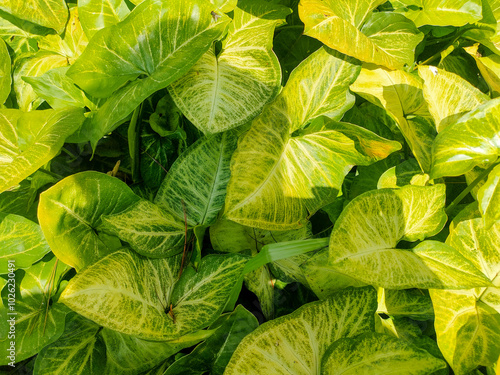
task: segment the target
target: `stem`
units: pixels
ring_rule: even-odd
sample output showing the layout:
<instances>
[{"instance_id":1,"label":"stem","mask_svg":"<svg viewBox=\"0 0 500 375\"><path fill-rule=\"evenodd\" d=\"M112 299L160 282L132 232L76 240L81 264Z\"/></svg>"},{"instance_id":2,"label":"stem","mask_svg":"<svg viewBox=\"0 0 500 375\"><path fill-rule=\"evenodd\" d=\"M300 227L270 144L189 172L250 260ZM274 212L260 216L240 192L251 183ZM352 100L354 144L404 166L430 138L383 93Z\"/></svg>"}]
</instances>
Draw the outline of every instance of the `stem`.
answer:
<instances>
[{"instance_id":1,"label":"stem","mask_svg":"<svg viewBox=\"0 0 500 375\"><path fill-rule=\"evenodd\" d=\"M468 28L464 28L458 32L456 36L450 40L450 42L445 45L445 47L418 65L427 65L431 62L440 57L442 52L444 51L456 42L465 32L471 30L469 29L473 29L470 27Z\"/></svg>"},{"instance_id":2,"label":"stem","mask_svg":"<svg viewBox=\"0 0 500 375\"><path fill-rule=\"evenodd\" d=\"M62 180L64 177L55 173L50 171L43 168L39 168L38 171L39 171L57 179L58 180Z\"/></svg>"},{"instance_id":3,"label":"stem","mask_svg":"<svg viewBox=\"0 0 500 375\"><path fill-rule=\"evenodd\" d=\"M486 177L488 176L491 171L496 165L496 163L493 163L485 170L470 184L459 194L445 210L446 214L450 214L453 210L463 199L478 183Z\"/></svg>"},{"instance_id":4,"label":"stem","mask_svg":"<svg viewBox=\"0 0 500 375\"><path fill-rule=\"evenodd\" d=\"M140 138L139 131L140 133L141 115L143 104L142 102L134 111L129 125L128 132L128 136L129 152L131 159L132 178L134 182L137 182L139 175L139 165L140 152L139 148L140 142Z\"/></svg>"}]
</instances>

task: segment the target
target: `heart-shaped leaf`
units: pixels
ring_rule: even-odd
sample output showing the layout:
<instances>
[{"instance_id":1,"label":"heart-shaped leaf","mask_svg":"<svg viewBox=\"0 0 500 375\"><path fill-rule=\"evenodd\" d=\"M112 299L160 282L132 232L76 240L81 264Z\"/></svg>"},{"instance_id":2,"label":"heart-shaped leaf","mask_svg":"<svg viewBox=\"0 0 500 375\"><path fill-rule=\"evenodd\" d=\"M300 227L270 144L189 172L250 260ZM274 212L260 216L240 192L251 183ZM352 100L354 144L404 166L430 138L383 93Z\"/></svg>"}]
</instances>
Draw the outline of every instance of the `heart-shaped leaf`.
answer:
<instances>
[{"instance_id":1,"label":"heart-shaped leaf","mask_svg":"<svg viewBox=\"0 0 500 375\"><path fill-rule=\"evenodd\" d=\"M260 0L240 0L234 11L233 20L229 27L228 34L222 43L222 50L215 54L215 46L207 51L185 76L168 87L169 91L178 106L189 120L206 134L221 132L246 123L261 111L264 105L274 98L281 88L281 72L279 62L272 50L272 41L275 25L284 23L284 19L291 11L287 8Z\"/></svg>"},{"instance_id":2,"label":"heart-shaped leaf","mask_svg":"<svg viewBox=\"0 0 500 375\"><path fill-rule=\"evenodd\" d=\"M84 31L89 39L99 30L108 26L114 25L123 20L130 12L130 11L126 4L125 0L109 0L105 1L99 0L78 0L78 7L79 17ZM94 11L99 8L99 12Z\"/></svg>"}]
</instances>

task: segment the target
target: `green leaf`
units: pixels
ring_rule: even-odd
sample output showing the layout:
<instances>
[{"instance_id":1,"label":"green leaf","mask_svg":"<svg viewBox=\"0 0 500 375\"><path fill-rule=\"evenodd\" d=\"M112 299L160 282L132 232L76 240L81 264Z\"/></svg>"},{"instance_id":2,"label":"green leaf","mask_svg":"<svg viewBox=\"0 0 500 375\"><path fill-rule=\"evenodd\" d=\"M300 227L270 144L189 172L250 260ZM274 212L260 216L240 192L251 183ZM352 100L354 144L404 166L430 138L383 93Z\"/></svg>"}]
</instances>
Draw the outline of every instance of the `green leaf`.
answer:
<instances>
[{"instance_id":1,"label":"green leaf","mask_svg":"<svg viewBox=\"0 0 500 375\"><path fill-rule=\"evenodd\" d=\"M484 225L486 229L490 228L496 221L500 220L500 165L498 165L488 174L488 179L479 190L477 194L479 208L484 220Z\"/></svg>"},{"instance_id":2,"label":"green leaf","mask_svg":"<svg viewBox=\"0 0 500 375\"><path fill-rule=\"evenodd\" d=\"M107 328L143 339L156 341L171 340L206 327L216 319L222 310L234 284L247 260L238 255L218 256L208 256L202 259L198 274L191 267L183 271L181 279L176 283L180 266L180 256L160 259L144 258L134 252L123 249L112 253L86 268L72 279L59 300L80 314ZM171 306L173 318L168 313ZM101 311L109 311L104 316Z\"/></svg>"},{"instance_id":3,"label":"green leaf","mask_svg":"<svg viewBox=\"0 0 500 375\"><path fill-rule=\"evenodd\" d=\"M11 79L11 62L8 50L5 43L2 39L0 42L0 104L4 104L10 93L12 80Z\"/></svg>"},{"instance_id":4,"label":"green leaf","mask_svg":"<svg viewBox=\"0 0 500 375\"><path fill-rule=\"evenodd\" d=\"M211 225L215 220L224 203L226 188L230 175L229 167L232 155L236 147L238 131L230 131L209 137L205 137L199 140L188 149L175 161L165 179L162 183L154 201L160 208L171 213L184 224L184 211L185 211L188 225L192 227L199 225L204 226Z\"/></svg>"},{"instance_id":5,"label":"green leaf","mask_svg":"<svg viewBox=\"0 0 500 375\"><path fill-rule=\"evenodd\" d=\"M477 65L482 77L483 77L491 91L494 96L498 96L500 92L500 58L497 54L493 53L486 49L480 53L478 49L479 44L474 44L476 45L470 47L464 48L473 58Z\"/></svg>"},{"instance_id":6,"label":"green leaf","mask_svg":"<svg viewBox=\"0 0 500 375\"><path fill-rule=\"evenodd\" d=\"M381 375L397 373L403 375L427 375L447 366L443 360L434 357L426 351L410 344L406 341L389 336L375 333L368 333L352 338L343 338L336 341L328 350L323 361L321 374L334 375L374 374Z\"/></svg>"},{"instance_id":7,"label":"green leaf","mask_svg":"<svg viewBox=\"0 0 500 375\"><path fill-rule=\"evenodd\" d=\"M463 26L469 23L471 24L482 19L482 5L480 0L394 0L390 2L397 11L413 21L417 27L425 25L446 26Z\"/></svg>"},{"instance_id":8,"label":"green leaf","mask_svg":"<svg viewBox=\"0 0 500 375\"><path fill-rule=\"evenodd\" d=\"M1 0L0 3L0 9L19 18L45 27L54 29L59 34L63 33L68 17L68 10L64 0L27 0L23 1Z\"/></svg>"},{"instance_id":9,"label":"green leaf","mask_svg":"<svg viewBox=\"0 0 500 375\"><path fill-rule=\"evenodd\" d=\"M414 58L414 50L423 38L423 34L416 28L414 24L403 16L395 13L381 12L372 12L376 7L385 2L381 0L373 0L353 3L349 1L321 0L301 0L299 7L300 17L305 25L305 34L318 39L329 47L368 63L372 63L394 69L402 68L405 64L412 65Z\"/></svg>"},{"instance_id":10,"label":"green leaf","mask_svg":"<svg viewBox=\"0 0 500 375\"><path fill-rule=\"evenodd\" d=\"M234 11L233 20L229 27L228 34L222 43L222 48L219 53L215 53L215 46L207 51L186 75L169 86L169 91L178 106L189 120L198 128L206 134L221 132L246 123L256 116L268 102L272 100L281 89L281 72L279 62L272 50L272 42L275 26L284 23L284 19L291 11L287 8L260 0L240 0Z\"/></svg>"},{"instance_id":11,"label":"green leaf","mask_svg":"<svg viewBox=\"0 0 500 375\"><path fill-rule=\"evenodd\" d=\"M116 178L95 171L88 171L69 176L41 194L38 212L40 225L51 248L58 258L78 271L95 262L112 251L99 237L96 230L101 223L101 215L109 215L125 211L131 205L140 200L126 184Z\"/></svg>"},{"instance_id":12,"label":"green leaf","mask_svg":"<svg viewBox=\"0 0 500 375\"><path fill-rule=\"evenodd\" d=\"M423 91L424 97L428 105L435 122L438 133L448 125L452 124L463 115L489 100L490 98L462 78L456 75L434 67L422 65L418 69L419 75L424 81Z\"/></svg>"},{"instance_id":13,"label":"green leaf","mask_svg":"<svg viewBox=\"0 0 500 375\"><path fill-rule=\"evenodd\" d=\"M79 17L84 31L89 39L99 30L108 26L114 25L123 20L130 12L124 0L109 0L105 1L101 0L78 0L78 7ZM99 12L95 11L99 8Z\"/></svg>"},{"instance_id":14,"label":"green leaf","mask_svg":"<svg viewBox=\"0 0 500 375\"><path fill-rule=\"evenodd\" d=\"M83 91L77 88L71 79L65 74L70 67L59 67L51 69L38 77L23 77L23 80L31 85L35 93L38 97L44 99L53 109L60 109L68 106L72 106L82 108L89 105L89 101L86 97Z\"/></svg>"},{"instance_id":15,"label":"green leaf","mask_svg":"<svg viewBox=\"0 0 500 375\"><path fill-rule=\"evenodd\" d=\"M43 99L38 97L29 83L25 81L25 77L38 77L51 69L58 67L67 66L68 62L66 58L56 53L42 50L33 55L25 57L22 57L16 61L13 73L14 90L16 94L17 102L21 110L28 111L36 109L43 101Z\"/></svg>"},{"instance_id":16,"label":"green leaf","mask_svg":"<svg viewBox=\"0 0 500 375\"><path fill-rule=\"evenodd\" d=\"M377 184L377 189L388 188L397 188L409 185L425 186L429 180L429 176L421 172L421 169L415 159L410 159L404 161L396 166L386 170L380 177Z\"/></svg>"},{"instance_id":17,"label":"green leaf","mask_svg":"<svg viewBox=\"0 0 500 375\"><path fill-rule=\"evenodd\" d=\"M407 186L400 189L383 189L367 192L352 200L338 219L330 239L330 266L335 270L368 284L393 289L422 288L447 288L460 289L488 285L484 275L469 261L451 247L436 241L425 241L410 251L397 248L399 240L416 241L439 233L447 221L447 217L443 210L445 201L445 186L441 184L428 187Z\"/></svg>"},{"instance_id":18,"label":"green leaf","mask_svg":"<svg viewBox=\"0 0 500 375\"><path fill-rule=\"evenodd\" d=\"M343 337L353 337L365 332L374 331L374 321L373 317L376 307L376 292L371 288L344 290L324 301L310 303L303 306L291 314L284 316L263 324L244 338L234 353L225 371L225 375L245 374L249 375L258 374L319 374L321 370L321 361L328 347L335 341Z\"/></svg>"},{"instance_id":19,"label":"green leaf","mask_svg":"<svg viewBox=\"0 0 500 375\"><path fill-rule=\"evenodd\" d=\"M447 242L472 262L491 280L493 286L460 291L450 290L430 290L436 316L435 325L438 343L442 353L454 371L456 375L467 374L479 366L489 366L496 362L500 353L500 223L496 222L488 231L483 226L481 218L460 222L450 234Z\"/></svg>"},{"instance_id":20,"label":"green leaf","mask_svg":"<svg viewBox=\"0 0 500 375\"><path fill-rule=\"evenodd\" d=\"M424 321L434 319L434 313L432 303L429 294L419 289L394 290L379 288L379 304L377 312L379 314L383 313L391 317L399 318L400 317L408 317L415 320Z\"/></svg>"},{"instance_id":21,"label":"green leaf","mask_svg":"<svg viewBox=\"0 0 500 375\"><path fill-rule=\"evenodd\" d=\"M158 342L142 340L136 337L127 335L105 328L100 332L106 346L106 354L107 360L105 373L110 374L131 375L135 375L150 369L159 364L182 349L192 346L196 344L208 336L209 338L212 333L211 331L203 331L199 334L189 335L178 340L174 341L164 341Z\"/></svg>"},{"instance_id":22,"label":"green leaf","mask_svg":"<svg viewBox=\"0 0 500 375\"><path fill-rule=\"evenodd\" d=\"M36 358L34 374L54 375L65 374L79 375L103 373L106 362L106 349L103 340L98 334L101 328L96 324L75 313L70 313L67 317L66 327L64 332L57 341L43 348Z\"/></svg>"},{"instance_id":23,"label":"green leaf","mask_svg":"<svg viewBox=\"0 0 500 375\"><path fill-rule=\"evenodd\" d=\"M211 0L209 1L213 4L224 13L228 13L234 10L237 5L238 1L239 0Z\"/></svg>"},{"instance_id":24,"label":"green leaf","mask_svg":"<svg viewBox=\"0 0 500 375\"><path fill-rule=\"evenodd\" d=\"M3 306L0 306L0 350L6 354L11 342L7 335L9 331L8 322L13 316L8 313L15 312L15 322L16 361L21 361L34 355L47 345L56 340L63 333L65 317L68 312L64 305L54 301L61 276L70 268L58 262L57 258L50 254L26 270L19 270L15 272L16 285L14 291L10 282L2 291ZM15 305L8 305L9 294L15 294ZM0 365L5 365L10 361L3 355L0 359Z\"/></svg>"},{"instance_id":25,"label":"green leaf","mask_svg":"<svg viewBox=\"0 0 500 375\"><path fill-rule=\"evenodd\" d=\"M434 179L445 176L459 176L473 169L474 166L486 167L491 163L495 161L500 153L500 142L498 135L500 128L500 123L498 120L500 113L500 97L489 101L463 116L453 124L445 128L436 138L433 147L433 158L431 174L431 178Z\"/></svg>"},{"instance_id":26,"label":"green leaf","mask_svg":"<svg viewBox=\"0 0 500 375\"><path fill-rule=\"evenodd\" d=\"M155 92L166 87L186 73L208 49L212 42L221 36L229 20L224 14L216 20L210 15L213 8L209 3L202 0L193 0L188 3L178 0L165 2L160 0L145 0L140 4L120 23L107 27L96 33L80 58L73 64L68 73L77 85L93 96L102 98L111 96L106 102L93 119L93 145L104 135L111 131L135 109L142 101ZM182 27L183 33L176 32Z\"/></svg>"},{"instance_id":27,"label":"green leaf","mask_svg":"<svg viewBox=\"0 0 500 375\"><path fill-rule=\"evenodd\" d=\"M436 130L424 99L422 81L418 77L400 70L392 71L375 67L364 67L351 89L364 98L374 104L385 109L397 122L401 131L423 171L428 172L431 166L431 156L432 143L436 134Z\"/></svg>"},{"instance_id":28,"label":"green leaf","mask_svg":"<svg viewBox=\"0 0 500 375\"><path fill-rule=\"evenodd\" d=\"M161 258L177 254L182 252L182 247L184 243L185 231L184 223L180 221L168 212L161 209L156 205L146 200L141 199L125 210L111 215L105 214L101 216L101 223L96 229L115 235L124 241L128 242L131 247L140 254L148 257Z\"/></svg>"},{"instance_id":29,"label":"green leaf","mask_svg":"<svg viewBox=\"0 0 500 375\"><path fill-rule=\"evenodd\" d=\"M387 156L400 148L398 143L383 139L368 131L354 125L319 119L314 125L301 129L308 122L322 115L338 119L353 103L352 95L348 93L348 87L356 77L359 68L348 59L322 48L314 53L293 71L286 87L274 102L265 107L264 111L254 120L250 129L240 140L231 162L231 177L227 190L225 214L227 218L247 226L271 230L283 230L300 228L307 217L336 198L344 177L353 165L368 165Z\"/></svg>"},{"instance_id":30,"label":"green leaf","mask_svg":"<svg viewBox=\"0 0 500 375\"><path fill-rule=\"evenodd\" d=\"M215 333L204 342L199 345L189 354L180 358L170 366L164 375L197 375L203 372L209 372L214 375L222 375L235 349L243 338L258 327L258 322L254 315L252 314L242 306L238 305L232 313L223 315L215 322L210 327L210 329L216 329Z\"/></svg>"},{"instance_id":31,"label":"green leaf","mask_svg":"<svg viewBox=\"0 0 500 375\"><path fill-rule=\"evenodd\" d=\"M15 261L15 269L29 268L32 264L41 259L51 250L47 243L39 226L33 222L21 216L10 214L1 219L0 224L0 273L5 273L8 268L8 261Z\"/></svg>"},{"instance_id":32,"label":"green leaf","mask_svg":"<svg viewBox=\"0 0 500 375\"><path fill-rule=\"evenodd\" d=\"M9 109L0 110L0 125L2 132L0 139L0 193L20 182L55 157L63 145L66 138L77 130L84 120L83 110L76 108L66 108L61 110L50 110L31 112L26 113L19 110Z\"/></svg>"}]
</instances>

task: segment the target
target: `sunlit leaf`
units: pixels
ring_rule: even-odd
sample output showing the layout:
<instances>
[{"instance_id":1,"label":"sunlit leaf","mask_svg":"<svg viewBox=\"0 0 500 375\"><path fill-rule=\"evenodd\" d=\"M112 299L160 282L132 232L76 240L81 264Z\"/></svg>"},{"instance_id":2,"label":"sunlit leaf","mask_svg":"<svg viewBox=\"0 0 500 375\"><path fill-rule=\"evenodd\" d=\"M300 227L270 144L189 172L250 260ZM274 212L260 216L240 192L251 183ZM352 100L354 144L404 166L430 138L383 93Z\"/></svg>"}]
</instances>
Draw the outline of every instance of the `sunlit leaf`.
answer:
<instances>
[{"instance_id":1,"label":"sunlit leaf","mask_svg":"<svg viewBox=\"0 0 500 375\"><path fill-rule=\"evenodd\" d=\"M89 39L98 31L104 27L114 25L123 20L130 12L124 0L78 0L78 7L79 17L84 31ZM97 8L100 12L95 12Z\"/></svg>"},{"instance_id":2,"label":"sunlit leaf","mask_svg":"<svg viewBox=\"0 0 500 375\"><path fill-rule=\"evenodd\" d=\"M488 179L478 191L477 196L480 210L484 219L485 227L490 228L496 221L500 220L500 165L498 165L488 174Z\"/></svg>"}]
</instances>

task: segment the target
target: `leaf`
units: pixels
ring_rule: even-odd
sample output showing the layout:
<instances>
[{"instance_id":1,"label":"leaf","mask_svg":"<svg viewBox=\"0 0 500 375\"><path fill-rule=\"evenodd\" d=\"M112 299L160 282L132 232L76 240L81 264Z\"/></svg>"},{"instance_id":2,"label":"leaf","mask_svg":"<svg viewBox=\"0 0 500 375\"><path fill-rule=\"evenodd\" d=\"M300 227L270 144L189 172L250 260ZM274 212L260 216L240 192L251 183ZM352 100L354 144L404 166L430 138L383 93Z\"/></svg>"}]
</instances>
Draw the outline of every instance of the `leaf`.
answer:
<instances>
[{"instance_id":1,"label":"leaf","mask_svg":"<svg viewBox=\"0 0 500 375\"><path fill-rule=\"evenodd\" d=\"M349 289L339 292L327 300L306 304L291 314L284 316L263 324L244 338L234 353L225 371L224 375L243 374L280 374L319 374L323 356L331 344L342 337L353 337L365 332L374 331L374 321L373 317L376 307L376 292L370 288L361 289Z\"/></svg>"},{"instance_id":2,"label":"leaf","mask_svg":"<svg viewBox=\"0 0 500 375\"><path fill-rule=\"evenodd\" d=\"M435 127L425 101L422 89L423 87L421 79L413 75L400 70L392 71L375 67L364 67L351 89L364 98L374 104L385 109L397 122L401 131L423 171L428 172L431 166L431 156L432 143L436 134Z\"/></svg>"},{"instance_id":3,"label":"leaf","mask_svg":"<svg viewBox=\"0 0 500 375\"><path fill-rule=\"evenodd\" d=\"M450 290L430 290L436 316L435 325L438 344L444 356L456 374L467 374L478 366L489 366L496 362L500 353L500 249L500 225L498 221L487 231L483 226L481 218L461 221L450 234L447 242L477 266L492 282L493 286L460 291Z\"/></svg>"},{"instance_id":4,"label":"leaf","mask_svg":"<svg viewBox=\"0 0 500 375\"><path fill-rule=\"evenodd\" d=\"M197 274L191 267L183 271L181 280L176 284L180 266L180 256L158 259L145 258L125 249L110 254L99 261L89 266L71 280L59 300L75 311L103 326L121 333L136 336L141 339L157 341L171 340L206 327L217 318L230 294L232 286L239 277L246 260L238 255L220 257L210 256L204 257ZM171 305L174 318L167 313ZM109 311L104 316L101 311Z\"/></svg>"},{"instance_id":5,"label":"leaf","mask_svg":"<svg viewBox=\"0 0 500 375\"><path fill-rule=\"evenodd\" d=\"M4 104L8 97L11 90L11 82L12 84L11 75L11 63L10 58L7 47L3 39L0 43L0 104Z\"/></svg>"},{"instance_id":6,"label":"leaf","mask_svg":"<svg viewBox=\"0 0 500 375\"><path fill-rule=\"evenodd\" d=\"M205 134L218 133L246 123L255 117L265 105L277 95L281 88L281 72L279 62L272 50L272 42L275 26L281 24L290 12L288 8L260 0L240 0L234 11L233 20L229 27L228 34L222 43L222 48L219 53L215 53L215 46L206 52L187 74L169 86L169 91L178 106L189 120Z\"/></svg>"},{"instance_id":7,"label":"leaf","mask_svg":"<svg viewBox=\"0 0 500 375\"><path fill-rule=\"evenodd\" d=\"M488 175L488 179L478 191L477 196L480 211L483 217L485 229L490 228L496 221L500 220L500 211L498 207L500 207L500 166L497 165Z\"/></svg>"},{"instance_id":8,"label":"leaf","mask_svg":"<svg viewBox=\"0 0 500 375\"><path fill-rule=\"evenodd\" d=\"M413 375L427 375L447 366L443 360L434 357L426 351L399 339L375 333L367 333L353 338L343 338L336 341L328 350L323 361L321 373L327 375L343 374L347 375L376 373L382 375L395 373Z\"/></svg>"},{"instance_id":9,"label":"leaf","mask_svg":"<svg viewBox=\"0 0 500 375\"><path fill-rule=\"evenodd\" d=\"M159 342L143 340L133 336L125 335L109 329L105 328L100 333L105 343L107 360L105 373L109 374L134 375L150 369L159 364L182 349L195 345L206 337L210 337L212 333L203 331L199 334L189 335L176 341L161 341Z\"/></svg>"},{"instance_id":10,"label":"leaf","mask_svg":"<svg viewBox=\"0 0 500 375\"><path fill-rule=\"evenodd\" d=\"M438 133L447 126L453 123L463 115L489 100L489 97L463 79L456 75L434 67L428 66L419 66L418 71L420 76L424 81L423 91L424 97L428 105L435 122Z\"/></svg>"},{"instance_id":11,"label":"leaf","mask_svg":"<svg viewBox=\"0 0 500 375\"><path fill-rule=\"evenodd\" d=\"M352 96L348 92L348 87L356 77L358 69L349 59L343 60L335 53L331 53L323 48L315 52L292 72L286 87L274 102L267 106L264 110L252 123L250 130L240 139L231 164L231 178L228 184L225 211L226 218L247 226L270 230L283 230L299 228L307 217L336 198L344 177L353 165L368 165L399 149L399 143L385 140L368 131L353 125L318 119L317 126L301 129L308 122L322 115L338 119L352 104ZM305 87L313 87L314 91L306 91Z\"/></svg>"},{"instance_id":12,"label":"leaf","mask_svg":"<svg viewBox=\"0 0 500 375\"><path fill-rule=\"evenodd\" d=\"M172 166L165 179L162 183L154 201L160 208L173 214L180 222L184 223L184 209L186 214L188 225L192 227L197 226L207 226L212 224L215 220L224 203L226 188L230 175L229 164L237 143L237 131L231 131L209 137L201 138L180 156Z\"/></svg>"},{"instance_id":13,"label":"leaf","mask_svg":"<svg viewBox=\"0 0 500 375\"><path fill-rule=\"evenodd\" d=\"M87 171L67 177L41 194L38 212L40 225L51 248L59 259L79 271L113 251L100 238L96 231L101 222L101 215L106 214L110 215L124 211L139 199L126 184L116 178L95 171Z\"/></svg>"},{"instance_id":14,"label":"leaf","mask_svg":"<svg viewBox=\"0 0 500 375\"><path fill-rule=\"evenodd\" d=\"M103 373L106 361L106 349L102 338L98 334L101 328L96 324L75 313L68 314L65 330L57 341L43 348L36 358L34 372L36 374L44 374L48 375L65 374L79 375Z\"/></svg>"},{"instance_id":15,"label":"leaf","mask_svg":"<svg viewBox=\"0 0 500 375\"><path fill-rule=\"evenodd\" d=\"M47 345L58 339L64 331L65 316L69 311L62 305L54 300L54 296L57 291L61 277L70 268L58 262L57 258L50 254L26 270L19 270L15 272L16 283L14 292L9 291L11 283L3 289L2 294L3 306L0 305L1 330L0 337L0 348L5 354L10 346L11 340L7 339L7 321L13 317L8 313L15 311L15 322L16 361L21 361L36 354ZM8 305L8 295L15 292L15 306ZM5 365L10 362L6 356L1 356L0 365Z\"/></svg>"},{"instance_id":16,"label":"leaf","mask_svg":"<svg viewBox=\"0 0 500 375\"><path fill-rule=\"evenodd\" d=\"M40 51L33 55L21 58L16 61L13 74L14 90L16 94L17 102L21 110L28 111L36 109L43 102L42 98L39 98L29 83L25 81L25 77L38 77L50 70L54 68L66 66L68 65L67 59L65 57L55 53L47 51Z\"/></svg>"},{"instance_id":17,"label":"leaf","mask_svg":"<svg viewBox=\"0 0 500 375\"><path fill-rule=\"evenodd\" d=\"M237 5L238 0L211 0L209 1L213 4L224 13L228 13L234 10Z\"/></svg>"},{"instance_id":18,"label":"leaf","mask_svg":"<svg viewBox=\"0 0 500 375\"><path fill-rule=\"evenodd\" d=\"M210 327L210 329L216 329L215 333L202 343L197 346L191 353L182 357L173 363L166 371L164 375L197 375L204 371L207 371L214 375L222 375L226 366L239 343L243 338L258 327L258 322L254 315L252 314L242 306L238 305L232 313L223 315L215 322Z\"/></svg>"},{"instance_id":19,"label":"leaf","mask_svg":"<svg viewBox=\"0 0 500 375\"><path fill-rule=\"evenodd\" d=\"M466 52L470 54L476 63L482 77L483 77L491 91L494 96L498 96L500 92L500 56L487 50L487 49L480 53L478 50L478 44L473 46L464 48Z\"/></svg>"},{"instance_id":20,"label":"leaf","mask_svg":"<svg viewBox=\"0 0 500 375\"><path fill-rule=\"evenodd\" d=\"M41 259L51 250L47 243L39 226L33 222L21 216L10 214L1 219L0 224L0 237L1 241L0 248L0 274L8 269L8 261L14 261L16 269L29 268L32 264Z\"/></svg>"},{"instance_id":21,"label":"leaf","mask_svg":"<svg viewBox=\"0 0 500 375\"><path fill-rule=\"evenodd\" d=\"M185 231L184 223L180 221L169 213L161 209L156 205L146 200L141 199L133 204L124 211L109 215L105 214L101 216L101 223L97 229L110 234L115 235L124 241L128 242L132 249L144 256L156 258L161 258L178 254L182 251L182 247L184 243Z\"/></svg>"},{"instance_id":22,"label":"leaf","mask_svg":"<svg viewBox=\"0 0 500 375\"><path fill-rule=\"evenodd\" d=\"M367 192L354 199L346 207L336 223L330 239L330 253L329 264L336 271L354 278L368 284L391 289L424 288L447 288L460 289L488 285L484 275L473 264L452 248L436 241L425 241L410 251L396 248L400 240L411 241L421 240L440 232L446 222L447 217L443 210L445 201L445 186L441 184L427 187L406 186L399 189L383 189Z\"/></svg>"},{"instance_id":23,"label":"leaf","mask_svg":"<svg viewBox=\"0 0 500 375\"><path fill-rule=\"evenodd\" d=\"M390 2L397 11L413 21L417 27L425 25L446 26L463 26L468 23L472 24L482 19L482 6L481 1L477 0L421 0L394 0Z\"/></svg>"},{"instance_id":24,"label":"leaf","mask_svg":"<svg viewBox=\"0 0 500 375\"><path fill-rule=\"evenodd\" d=\"M475 166L486 167L491 163L495 161L500 153L500 145L497 135L500 130L500 122L497 120L500 112L500 97L489 101L463 116L453 124L445 128L436 138L433 147L433 159L430 177L434 179L445 176L459 176L469 171Z\"/></svg>"},{"instance_id":25,"label":"leaf","mask_svg":"<svg viewBox=\"0 0 500 375\"><path fill-rule=\"evenodd\" d=\"M0 138L0 193L20 182L55 157L63 145L66 138L78 129L84 119L83 110L75 108L66 108L61 110L48 110L25 113L19 110L9 109L0 110L0 124L2 131Z\"/></svg>"},{"instance_id":26,"label":"leaf","mask_svg":"<svg viewBox=\"0 0 500 375\"><path fill-rule=\"evenodd\" d=\"M63 33L68 17L68 10L64 0L24 0L22 1L0 0L0 9L19 18L45 27L54 29L59 34Z\"/></svg>"},{"instance_id":27,"label":"leaf","mask_svg":"<svg viewBox=\"0 0 500 375\"><path fill-rule=\"evenodd\" d=\"M89 104L89 100L85 96L84 92L77 88L69 77L65 76L69 67L59 67L51 69L38 77L23 77L23 80L31 85L36 95L46 101L53 109L60 109L69 106L83 108Z\"/></svg>"},{"instance_id":28,"label":"leaf","mask_svg":"<svg viewBox=\"0 0 500 375\"><path fill-rule=\"evenodd\" d=\"M201 0L193 0L188 3L178 0L165 2L160 0L146 0L140 4L120 23L106 27L95 35L79 59L73 64L68 73L78 86L93 96L102 98L111 96L106 102L93 119L93 129L92 140L93 146L104 135L111 131L132 112L142 101L155 92L166 87L187 72L206 51L214 40L220 37L229 21L229 17L222 15L216 22L211 15L212 7L209 3ZM176 32L182 26L183 33ZM129 81L133 81L123 87Z\"/></svg>"},{"instance_id":29,"label":"leaf","mask_svg":"<svg viewBox=\"0 0 500 375\"><path fill-rule=\"evenodd\" d=\"M329 47L365 62L385 66L391 69L401 69L405 64L412 65L414 57L414 50L423 38L423 34L418 31L414 24L403 16L395 13L381 12L372 12L376 7L385 2L381 0L373 0L353 3L348 1L320 0L301 0L299 7L299 15L305 26L304 34L318 39Z\"/></svg>"},{"instance_id":30,"label":"leaf","mask_svg":"<svg viewBox=\"0 0 500 375\"><path fill-rule=\"evenodd\" d=\"M379 291L379 304L377 312L379 315L382 313L394 318L403 317L408 317L415 320L424 321L434 319L434 313L432 303L429 294L419 289L395 290L380 288Z\"/></svg>"},{"instance_id":31,"label":"leaf","mask_svg":"<svg viewBox=\"0 0 500 375\"><path fill-rule=\"evenodd\" d=\"M78 11L81 24L85 33L89 39L98 31L108 26L114 25L123 20L130 12L124 0L78 0ZM95 12L97 8L100 12Z\"/></svg>"},{"instance_id":32,"label":"leaf","mask_svg":"<svg viewBox=\"0 0 500 375\"><path fill-rule=\"evenodd\" d=\"M426 186L429 180L429 176L421 172L421 169L415 159L408 159L397 165L386 170L380 177L377 183L377 189L388 188L396 188L403 187L407 185Z\"/></svg>"}]
</instances>

